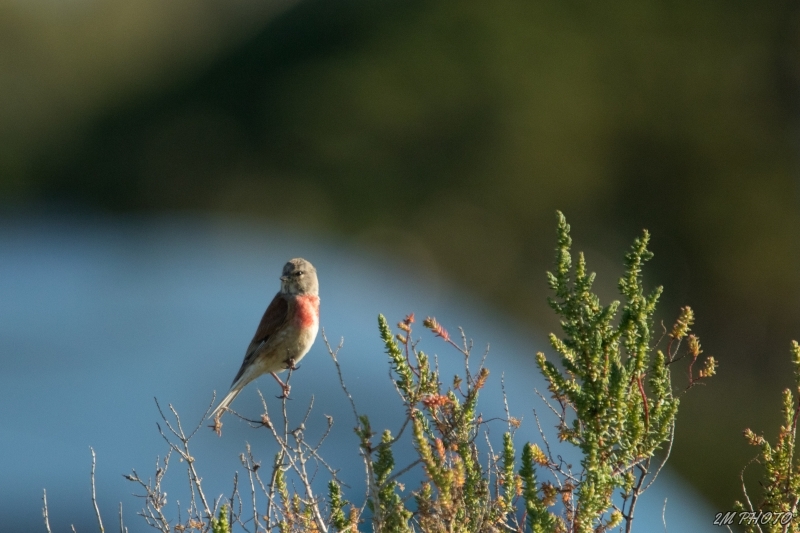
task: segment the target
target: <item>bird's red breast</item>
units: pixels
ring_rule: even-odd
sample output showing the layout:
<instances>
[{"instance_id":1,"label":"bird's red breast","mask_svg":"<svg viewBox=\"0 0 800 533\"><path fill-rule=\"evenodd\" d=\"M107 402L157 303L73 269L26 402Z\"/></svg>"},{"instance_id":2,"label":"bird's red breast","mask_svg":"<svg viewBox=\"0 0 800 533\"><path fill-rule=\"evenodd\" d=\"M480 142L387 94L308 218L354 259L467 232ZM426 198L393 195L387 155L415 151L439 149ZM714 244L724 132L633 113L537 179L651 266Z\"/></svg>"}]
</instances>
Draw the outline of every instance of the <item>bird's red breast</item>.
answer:
<instances>
[{"instance_id":1,"label":"bird's red breast","mask_svg":"<svg viewBox=\"0 0 800 533\"><path fill-rule=\"evenodd\" d=\"M302 328L306 328L311 327L317 323L319 318L319 297L311 295L296 296L296 312L295 319L297 324Z\"/></svg>"}]
</instances>

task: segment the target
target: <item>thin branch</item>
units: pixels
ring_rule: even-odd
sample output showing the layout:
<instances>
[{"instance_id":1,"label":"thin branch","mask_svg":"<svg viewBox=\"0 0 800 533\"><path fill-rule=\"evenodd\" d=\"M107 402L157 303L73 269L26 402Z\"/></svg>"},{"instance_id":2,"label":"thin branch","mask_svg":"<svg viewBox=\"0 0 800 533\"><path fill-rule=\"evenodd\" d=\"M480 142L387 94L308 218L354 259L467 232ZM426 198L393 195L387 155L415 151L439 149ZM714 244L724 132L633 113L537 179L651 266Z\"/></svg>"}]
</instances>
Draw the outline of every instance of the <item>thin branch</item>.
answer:
<instances>
[{"instance_id":1,"label":"thin branch","mask_svg":"<svg viewBox=\"0 0 800 533\"><path fill-rule=\"evenodd\" d=\"M246 449L247 457L244 453L240 455L240 459L243 465L247 470L250 483L253 512L253 521L257 532L258 530L259 524L257 508L255 484L254 477L256 466L253 460L250 444L246 442Z\"/></svg>"},{"instance_id":2,"label":"thin branch","mask_svg":"<svg viewBox=\"0 0 800 533\"><path fill-rule=\"evenodd\" d=\"M161 482L168 468L172 450L164 458L162 467L160 458L157 458L156 465L155 485L150 479L146 485L139 477L134 469L131 475L123 475L127 480L138 483L145 491L145 495L136 495L145 499L145 507L137 514L144 518L148 525L165 533L170 533L171 529L169 522L162 510L166 502L166 494L161 491Z\"/></svg>"},{"instance_id":3,"label":"thin branch","mask_svg":"<svg viewBox=\"0 0 800 533\"><path fill-rule=\"evenodd\" d=\"M283 456L284 452L282 449L277 456L274 463L270 482L267 515L268 522L271 522L273 513L277 506L274 501L278 472L282 466L283 462Z\"/></svg>"},{"instance_id":4,"label":"thin branch","mask_svg":"<svg viewBox=\"0 0 800 533\"><path fill-rule=\"evenodd\" d=\"M95 475L96 460L96 456L94 451L92 447L90 447L92 457L91 480L92 496L92 500L100 532L100 533L104 533L104 528L102 520L97 502L96 496Z\"/></svg>"},{"instance_id":5,"label":"thin branch","mask_svg":"<svg viewBox=\"0 0 800 533\"><path fill-rule=\"evenodd\" d=\"M397 479L402 475L414 468L416 466L422 463L422 459L417 459L402 469L396 472L389 477L388 476L387 480L380 486L383 487L389 484Z\"/></svg>"},{"instance_id":6,"label":"thin branch","mask_svg":"<svg viewBox=\"0 0 800 533\"><path fill-rule=\"evenodd\" d=\"M322 336L326 347L335 365L339 379L340 385L349 401L357 424L359 420L359 416L352 396L345 385L339 361L338 362L337 355L339 351L343 346L344 341L343 337L335 350L332 349L326 336L324 328L322 330Z\"/></svg>"},{"instance_id":7,"label":"thin branch","mask_svg":"<svg viewBox=\"0 0 800 533\"><path fill-rule=\"evenodd\" d=\"M504 373L502 373L500 379L504 408L506 415L506 420L508 427L509 432L513 437L515 434L517 429L521 423L523 419L516 419L511 416L508 401L504 378ZM512 420L516 420L516 425L512 426Z\"/></svg>"},{"instance_id":8,"label":"thin branch","mask_svg":"<svg viewBox=\"0 0 800 533\"><path fill-rule=\"evenodd\" d=\"M669 459L674 442L675 426L674 420L670 429L670 434L668 440L668 444L667 451L663 459L657 469L652 478L645 487L642 491L643 492L648 490L656 480L662 470L666 464L667 460Z\"/></svg>"},{"instance_id":9,"label":"thin branch","mask_svg":"<svg viewBox=\"0 0 800 533\"><path fill-rule=\"evenodd\" d=\"M740 478L743 494L747 503L750 512L756 512L753 505L748 494L744 479L744 473L748 466L754 462L759 462L759 455L752 458L742 469L740 472Z\"/></svg>"},{"instance_id":10,"label":"thin branch","mask_svg":"<svg viewBox=\"0 0 800 533\"><path fill-rule=\"evenodd\" d=\"M327 426L325 431L319 440L315 447L309 447L310 450L315 453L318 450L329 435L332 429L334 421L333 417L328 415L324 415L327 421Z\"/></svg>"},{"instance_id":11,"label":"thin branch","mask_svg":"<svg viewBox=\"0 0 800 533\"><path fill-rule=\"evenodd\" d=\"M648 460L648 465L643 465L641 464L637 465L640 471L640 474L635 487L633 489L631 495L631 502L626 516L624 516L626 523L625 533L630 533L632 526L634 517L634 513L638 498L641 494L641 488L644 480L648 472L646 467L650 464Z\"/></svg>"},{"instance_id":12,"label":"thin branch","mask_svg":"<svg viewBox=\"0 0 800 533\"><path fill-rule=\"evenodd\" d=\"M541 394L541 392L537 390L539 389L534 388L534 391L540 398L561 421L563 422L563 415L558 412L550 403L545 396Z\"/></svg>"},{"instance_id":13,"label":"thin branch","mask_svg":"<svg viewBox=\"0 0 800 533\"><path fill-rule=\"evenodd\" d=\"M242 507L241 495L239 494L238 485L238 472L234 473L232 493L229 499L229 511L230 523L238 522L244 526L241 521ZM238 497L239 503L239 508L237 513L234 513L233 504L234 506L234 500ZM256 533L258 530L258 521L256 517L255 521ZM257 515L255 505L255 497L254 500L254 514ZM215 515L217 510L215 509Z\"/></svg>"},{"instance_id":14,"label":"thin branch","mask_svg":"<svg viewBox=\"0 0 800 533\"><path fill-rule=\"evenodd\" d=\"M46 495L46 488L43 492L43 507L42 511L47 533L52 533L49 521L48 508L47 500Z\"/></svg>"},{"instance_id":15,"label":"thin branch","mask_svg":"<svg viewBox=\"0 0 800 533\"><path fill-rule=\"evenodd\" d=\"M538 414L534 408L533 412L537 427L541 437L545 445L547 452L548 458L552 464L554 463L553 456L551 452L550 446L545 434L542 428Z\"/></svg>"},{"instance_id":16,"label":"thin branch","mask_svg":"<svg viewBox=\"0 0 800 533\"><path fill-rule=\"evenodd\" d=\"M194 463L194 458L190 455L188 443L190 438L195 434L205 421L209 412L207 409L197 426L187 438L183 429L181 421L177 412L171 404L168 405L175 418L178 431L174 428L166 417L156 397L155 402L162 419L173 434L182 443L180 448L169 439L157 423L157 426L162 436L172 449L179 453L183 459L187 462L187 470L192 488L192 500L194 504L194 493L196 489L202 503L204 512L207 520L211 520L214 516L209 506L201 485L201 479L197 473Z\"/></svg>"},{"instance_id":17,"label":"thin branch","mask_svg":"<svg viewBox=\"0 0 800 533\"><path fill-rule=\"evenodd\" d=\"M483 368L485 366L485 362L489 354L490 349L490 345L488 343L487 346L484 352L479 365L479 368Z\"/></svg>"},{"instance_id":18,"label":"thin branch","mask_svg":"<svg viewBox=\"0 0 800 533\"><path fill-rule=\"evenodd\" d=\"M314 395L312 394L309 404L309 405L303 418L298 428L304 430L306 422L307 422L313 408L314 403L315 399Z\"/></svg>"}]
</instances>

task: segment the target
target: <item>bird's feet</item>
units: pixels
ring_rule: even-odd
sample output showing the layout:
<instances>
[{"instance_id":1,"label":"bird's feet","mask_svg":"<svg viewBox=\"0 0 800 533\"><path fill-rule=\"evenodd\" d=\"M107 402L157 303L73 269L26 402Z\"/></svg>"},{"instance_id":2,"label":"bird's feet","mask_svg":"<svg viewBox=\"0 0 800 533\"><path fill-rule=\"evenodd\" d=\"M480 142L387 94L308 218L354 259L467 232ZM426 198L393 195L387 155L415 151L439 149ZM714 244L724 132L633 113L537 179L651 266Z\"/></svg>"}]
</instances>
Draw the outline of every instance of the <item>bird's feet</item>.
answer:
<instances>
[{"instance_id":1,"label":"bird's feet","mask_svg":"<svg viewBox=\"0 0 800 533\"><path fill-rule=\"evenodd\" d=\"M221 417L225 409L223 409L215 415L213 420L213 424L208 427L212 428L219 438L221 435L221 430L222 426Z\"/></svg>"},{"instance_id":2,"label":"bird's feet","mask_svg":"<svg viewBox=\"0 0 800 533\"><path fill-rule=\"evenodd\" d=\"M280 379L275 372L270 373L274 379L278 382L282 389L282 395L277 397L280 399L288 399L291 387Z\"/></svg>"}]
</instances>

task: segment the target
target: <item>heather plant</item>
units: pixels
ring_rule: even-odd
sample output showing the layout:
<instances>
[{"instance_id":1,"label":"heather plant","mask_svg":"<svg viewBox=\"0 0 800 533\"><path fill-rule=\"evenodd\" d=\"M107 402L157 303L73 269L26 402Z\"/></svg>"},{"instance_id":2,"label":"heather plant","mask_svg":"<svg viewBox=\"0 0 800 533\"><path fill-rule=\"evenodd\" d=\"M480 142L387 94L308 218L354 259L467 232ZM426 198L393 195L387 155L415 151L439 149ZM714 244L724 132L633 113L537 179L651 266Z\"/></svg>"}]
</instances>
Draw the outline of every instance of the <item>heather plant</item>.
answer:
<instances>
[{"instance_id":1,"label":"heather plant","mask_svg":"<svg viewBox=\"0 0 800 533\"><path fill-rule=\"evenodd\" d=\"M800 501L800 460L795 455L798 419L800 418L800 345L794 340L791 347L792 362L794 369L794 386L797 397L788 388L783 391L783 422L774 445L769 443L765 437L758 435L748 428L743 432L748 443L759 448L759 455L753 460L762 464L765 476L760 484L763 492L761 504L754 505L744 484L744 469L742 473L742 485L745 502L736 501L734 507L737 512L721 513L717 516L716 523L729 526L733 524L743 525L747 533L800 533L800 523L797 518Z\"/></svg>"},{"instance_id":2,"label":"heather plant","mask_svg":"<svg viewBox=\"0 0 800 533\"><path fill-rule=\"evenodd\" d=\"M625 258L625 271L618 284L623 301L602 305L592 290L595 274L589 274L583 253L573 258L569 224L559 212L555 270L547 276L553 295L548 302L561 319L562 335L549 335L553 356L536 353L536 363L546 382L548 394L533 390L554 414L559 444L550 445L538 415L534 417L540 440L519 445L515 440L522 420L511 416L507 401L504 415L492 416L492 423L506 426L500 441L491 439L477 403L491 375L485 364L488 349L476 362L472 344L462 329L455 338L433 317L424 318L421 325L443 343L444 355L434 357L421 349L412 313L392 327L383 315L378 316L378 329L391 371L391 382L403 407L404 416L390 429L374 429L367 415L359 411L348 390L337 356L343 345L333 348L322 336L352 410L358 449L365 467L366 496L354 505L332 466L323 459L322 447L334 423L329 416L321 438L312 444L305 435L314 399L299 422L289 420L285 395L276 417L262 397L262 414L254 419L229 411L272 439L279 447L270 467L262 470L249 445L240 458L247 475L242 483L236 473L230 496L206 497L196 461L190 452L190 442L208 416L208 411L193 430L185 433L178 413L170 406L170 417L158 406L166 431L158 426L170 452L157 462L155 477L145 482L134 472L126 478L138 485L145 505L140 513L149 525L163 533L193 531L220 533L229 531L334 532L369 530L384 532L486 532L509 531L596 533L612 530L632 531L637 501L652 484L669 456L680 395L715 373L715 358L703 356L699 341L690 331L695 318L690 307L682 308L671 330L657 330L654 317L661 287L645 292L641 270L650 257L648 232L636 240ZM174 453L185 463L191 489L188 508L169 514L161 484ZM785 478L786 450L794 447L791 439L770 452L777 483ZM440 373L439 357L460 357L464 370L451 378ZM671 379L671 367L680 360L687 364L688 386L676 391ZM555 446L574 446L581 455L579 469L565 463ZM414 459L407 464L397 465L398 448L413 445ZM323 495L314 480L318 470L329 476ZM421 482L410 488L400 481L414 476ZM222 425L218 417L211 426L221 436Z\"/></svg>"},{"instance_id":3,"label":"heather plant","mask_svg":"<svg viewBox=\"0 0 800 533\"><path fill-rule=\"evenodd\" d=\"M642 267L653 255L648 249L649 235L646 230L625 257L625 272L618 285L623 301L603 306L591 289L596 275L588 273L584 254L578 254L577 262L572 262L570 229L563 215L559 213L556 270L548 275L549 285L555 294L548 303L560 317L564 336L549 335L550 343L559 356L560 369L539 352L536 363L547 380L552 399L557 407L551 406L558 419L559 439L578 447L582 454L580 475L575 476L558 472L569 481L560 487L564 508L563 516L554 518L537 512L531 526L534 531L551 531L554 521L557 529L581 533L610 529L624 522L626 531L631 531L637 499L652 483L669 455L668 451L653 472L652 465L656 452L666 445L671 446L679 400L673 389L670 366L680 358L679 349L682 341L688 338L689 370L689 387L715 374L716 363L713 357L706 358L698 375L693 374L694 364L702 353L698 338L688 333L695 318L690 307L684 307L669 334L665 351L654 348L654 313L663 288L658 287L646 294L642 282ZM622 493L622 503L614 503L615 490ZM553 470L553 464L542 460L541 464Z\"/></svg>"}]
</instances>

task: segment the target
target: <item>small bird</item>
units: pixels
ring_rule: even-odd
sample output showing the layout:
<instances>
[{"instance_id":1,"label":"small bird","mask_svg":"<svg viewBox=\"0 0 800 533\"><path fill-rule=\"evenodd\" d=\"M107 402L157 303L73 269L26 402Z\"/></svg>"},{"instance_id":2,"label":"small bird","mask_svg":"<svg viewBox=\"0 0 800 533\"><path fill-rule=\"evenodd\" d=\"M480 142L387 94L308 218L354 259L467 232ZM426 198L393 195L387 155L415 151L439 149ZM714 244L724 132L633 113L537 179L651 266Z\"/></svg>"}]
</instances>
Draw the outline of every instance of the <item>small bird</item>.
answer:
<instances>
[{"instance_id":1,"label":"small bird","mask_svg":"<svg viewBox=\"0 0 800 533\"><path fill-rule=\"evenodd\" d=\"M318 280L316 270L311 263L301 258L295 258L286 263L282 272L280 289L267 308L247 349L242 365L233 381L229 392L212 413L209 418L219 418L245 386L263 374L269 372L280 384L284 397L288 396L290 387L279 378L277 373L294 367L304 357L314 343L319 328L319 309Z\"/></svg>"}]
</instances>

